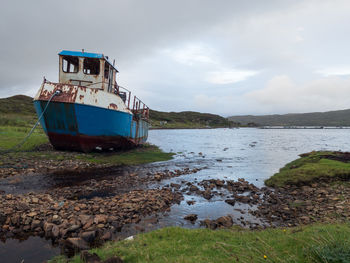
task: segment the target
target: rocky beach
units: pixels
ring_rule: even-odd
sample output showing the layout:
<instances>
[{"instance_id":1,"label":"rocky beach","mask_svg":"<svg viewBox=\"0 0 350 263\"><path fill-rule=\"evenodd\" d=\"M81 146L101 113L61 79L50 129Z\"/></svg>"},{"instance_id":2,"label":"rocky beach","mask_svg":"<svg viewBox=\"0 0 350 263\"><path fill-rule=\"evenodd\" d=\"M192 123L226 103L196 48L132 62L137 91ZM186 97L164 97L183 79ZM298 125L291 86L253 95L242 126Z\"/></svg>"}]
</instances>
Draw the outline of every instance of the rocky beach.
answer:
<instances>
[{"instance_id":1,"label":"rocky beach","mask_svg":"<svg viewBox=\"0 0 350 263\"><path fill-rule=\"evenodd\" d=\"M22 182L23 178L41 178L37 171L27 168L11 174L11 168L4 168L2 172L0 202L0 235L1 239L12 238L24 238L30 236L39 236L47 238L60 245L68 256L77 251L100 245L106 241L124 238L131 225L134 233L142 232L157 228L159 215L169 212L173 204L179 204L184 200L184 196L197 196L210 202L211 199L221 200L233 207L237 204L244 207L243 209L235 208L236 216L228 215L213 219L200 220L200 225L211 229L226 228L237 225L251 229L261 229L269 227L289 227L318 222L332 222L345 219L350 215L348 210L350 191L347 185L334 183L331 188L328 182L314 182L309 185L289 186L277 188L264 187L260 188L242 178L236 181L232 180L209 179L189 181L183 180L179 183L170 183L161 185L161 181L189 174L196 174L202 168L169 170L141 173L134 173L127 167L115 167L97 166L85 168L75 172L73 167L81 164L72 162L68 168L63 160L63 165L49 173L49 177L56 177L56 182L46 189L47 185L41 181L41 186L32 192L29 180ZM198 220L197 214L188 214L183 218L193 224ZM120 168L124 172L116 176L108 176L107 171ZM4 180L15 186L16 192L8 193L8 184L3 184ZM196 201L186 200L186 206L194 205ZM250 221L246 216L253 216L254 220Z\"/></svg>"},{"instance_id":2,"label":"rocky beach","mask_svg":"<svg viewBox=\"0 0 350 263\"><path fill-rule=\"evenodd\" d=\"M229 229L236 227L253 231L265 229L298 227L318 223L334 223L345 222L349 215L348 211L350 188L346 176L336 176L332 178L319 178L309 181L266 186L258 173L256 178L232 176L232 172L237 172L240 168L233 166L241 160L251 162L243 156L233 160L230 156L232 149L222 145L212 152L205 152L205 148L196 148L195 151L177 152L173 160L148 164L126 165L107 162L91 162L89 156L72 152L58 152L43 146L33 152L5 155L2 159L0 170L0 237L2 241L13 240L29 240L33 237L41 238L60 248L61 253L70 257L80 251L102 246L108 241L121 241L128 237L169 226L181 226L186 228ZM301 155L312 160L312 164L322 159L348 164L347 154L343 154L344 159L328 153L315 156ZM287 164L285 169L293 172L303 168L303 161ZM260 141L247 143L250 152L258 152L262 146ZM96 153L97 158L103 155L112 157L113 153Z\"/></svg>"}]
</instances>

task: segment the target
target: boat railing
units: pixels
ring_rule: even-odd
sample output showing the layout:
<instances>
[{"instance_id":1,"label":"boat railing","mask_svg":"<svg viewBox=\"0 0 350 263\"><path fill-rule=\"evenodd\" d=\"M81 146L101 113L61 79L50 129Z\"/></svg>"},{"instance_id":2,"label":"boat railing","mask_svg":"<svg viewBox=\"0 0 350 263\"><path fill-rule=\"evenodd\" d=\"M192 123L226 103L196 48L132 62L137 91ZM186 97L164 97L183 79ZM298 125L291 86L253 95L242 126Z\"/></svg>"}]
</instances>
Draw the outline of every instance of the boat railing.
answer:
<instances>
[{"instance_id":1,"label":"boat railing","mask_svg":"<svg viewBox=\"0 0 350 263\"><path fill-rule=\"evenodd\" d=\"M119 95L127 106L130 111L134 114L135 118L139 118L147 120L149 119L149 107L142 101L137 97L135 96L132 97L131 91L121 86L117 85L115 85L114 90L115 94Z\"/></svg>"},{"instance_id":2,"label":"boat railing","mask_svg":"<svg viewBox=\"0 0 350 263\"><path fill-rule=\"evenodd\" d=\"M149 107L142 101L137 97L135 96L134 95L132 99L132 95L131 91L123 87L116 84L114 84L113 87L113 93L119 96L124 102L127 107L133 114L135 118L141 118L139 119L149 120ZM82 87L87 87L95 89L101 89L99 88L92 87L93 85L104 83L102 82L95 82L97 83L92 83L81 86ZM50 82L48 81L44 78L44 83L53 84L58 84L56 83ZM81 85L77 85L65 83L64 85L73 86L79 86Z\"/></svg>"},{"instance_id":3,"label":"boat railing","mask_svg":"<svg viewBox=\"0 0 350 263\"><path fill-rule=\"evenodd\" d=\"M133 114L140 118L147 120L149 119L149 107L137 97L135 96L134 95L133 107L131 111L133 112Z\"/></svg>"}]
</instances>

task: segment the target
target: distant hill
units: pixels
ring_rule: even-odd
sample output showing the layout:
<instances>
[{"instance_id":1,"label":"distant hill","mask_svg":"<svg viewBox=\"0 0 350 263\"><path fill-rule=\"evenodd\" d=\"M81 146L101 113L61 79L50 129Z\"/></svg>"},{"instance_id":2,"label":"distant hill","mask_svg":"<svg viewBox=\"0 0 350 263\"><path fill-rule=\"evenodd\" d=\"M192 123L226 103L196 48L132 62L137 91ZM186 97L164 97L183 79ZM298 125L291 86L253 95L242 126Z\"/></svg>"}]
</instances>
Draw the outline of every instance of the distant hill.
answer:
<instances>
[{"instance_id":1,"label":"distant hill","mask_svg":"<svg viewBox=\"0 0 350 263\"><path fill-rule=\"evenodd\" d=\"M258 126L350 126L350 109L345 109L347 110L342 110L323 112L304 113L298 114L271 115L254 116L252 115L238 116L234 116L228 117L228 119L235 122L239 122L241 125Z\"/></svg>"},{"instance_id":2,"label":"distant hill","mask_svg":"<svg viewBox=\"0 0 350 263\"><path fill-rule=\"evenodd\" d=\"M221 116L207 113L203 113L187 111L183 112L163 112L150 110L150 121L153 128L201 128L210 127L214 128L219 127L227 127L231 124L229 120ZM23 95L17 95L11 97L0 99L0 125L6 125L23 126L27 119L33 122L36 118L35 110L33 104L33 98Z\"/></svg>"},{"instance_id":3,"label":"distant hill","mask_svg":"<svg viewBox=\"0 0 350 263\"><path fill-rule=\"evenodd\" d=\"M0 99L0 113L7 114L22 114L26 115L35 114L35 110L33 104L33 98L23 95L17 95L12 97L4 98Z\"/></svg>"},{"instance_id":4,"label":"distant hill","mask_svg":"<svg viewBox=\"0 0 350 263\"><path fill-rule=\"evenodd\" d=\"M163 112L152 110L150 110L150 117L152 126L156 128L187 128L194 127L201 128L210 127L214 128L219 127L228 127L234 125L229 120L221 116L213 114L207 113L202 113L189 111L179 112Z\"/></svg>"}]
</instances>

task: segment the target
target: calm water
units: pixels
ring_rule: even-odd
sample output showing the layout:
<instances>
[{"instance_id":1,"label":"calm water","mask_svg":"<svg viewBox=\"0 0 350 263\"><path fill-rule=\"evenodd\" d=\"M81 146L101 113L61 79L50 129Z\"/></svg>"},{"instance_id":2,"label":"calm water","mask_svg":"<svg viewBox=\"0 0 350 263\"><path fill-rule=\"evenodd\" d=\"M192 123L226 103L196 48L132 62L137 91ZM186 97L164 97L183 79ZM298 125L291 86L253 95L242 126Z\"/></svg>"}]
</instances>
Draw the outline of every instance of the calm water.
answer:
<instances>
[{"instance_id":1,"label":"calm water","mask_svg":"<svg viewBox=\"0 0 350 263\"><path fill-rule=\"evenodd\" d=\"M209 168L200 172L202 174L204 173L213 178L222 178L226 177L234 180L240 178L244 178L258 186L262 186L264 180L268 178L275 173L288 162L297 158L299 154L316 150L335 150L350 151L350 129L264 129L243 128L239 129L185 130L154 130L150 131L149 142L159 146L165 151L180 153L176 156L175 160L179 162L193 162L201 160L203 164L207 164ZM204 156L199 156L200 152Z\"/></svg>"},{"instance_id":2,"label":"calm water","mask_svg":"<svg viewBox=\"0 0 350 263\"><path fill-rule=\"evenodd\" d=\"M204 179L217 178L235 180L239 178L244 178L259 187L263 186L263 182L287 163L297 158L299 154L315 150L333 150L350 151L350 129L344 129L273 129L269 130L249 128L235 129L189 130L151 130L149 134L149 142L159 146L164 151L177 153L173 161L147 165L144 167L134 168L139 170L156 169L160 170L190 167L197 167L206 168L195 174L185 175L161 182L164 185L172 182L179 183L183 180L188 181L200 181ZM169 213L161 217L158 227L176 225L190 228L199 226L198 221L207 218L213 219L223 215L231 214L235 222L240 223L235 219L241 216L252 222L260 222L246 214L242 215L234 209L247 209L247 205L237 204L233 207L225 203L220 198L214 197L209 202L200 196L192 195L184 195L185 200L179 205L174 205ZM22 242L14 240L7 240L5 244L0 240L0 256L8 262L20 262L21 258L28 262L41 262L60 253L59 249L51 246L49 241L35 237ZM192 224L183 219L184 216L193 212L199 216L196 224ZM195 204L190 206L186 204L186 200L195 200Z\"/></svg>"},{"instance_id":3,"label":"calm water","mask_svg":"<svg viewBox=\"0 0 350 263\"><path fill-rule=\"evenodd\" d=\"M171 167L176 166L181 168L194 166L207 168L195 174L186 175L161 182L162 184L179 183L183 180L188 181L200 181L204 179L224 179L235 180L243 178L259 187L264 186L264 180L271 176L287 163L297 158L299 154L316 150L333 150L350 151L350 129L266 129L242 128L238 129L160 130L151 130L149 137L149 142L159 146L163 150L177 153L174 160L164 163ZM235 209L241 209L247 211L250 207L242 204L228 205L220 198L213 198L209 202L202 197L194 195L185 195L185 200L179 205L174 205L169 214L160 220L160 224L165 226L174 225L191 228L199 226L199 221L207 218L214 219L228 214L232 215L236 223L240 224L236 219L242 216L247 220L253 223L261 223L256 218L252 218L248 213L242 214ZM191 213L198 214L198 221L194 225L182 218ZM189 206L185 203L189 200L195 200L196 204Z\"/></svg>"}]
</instances>

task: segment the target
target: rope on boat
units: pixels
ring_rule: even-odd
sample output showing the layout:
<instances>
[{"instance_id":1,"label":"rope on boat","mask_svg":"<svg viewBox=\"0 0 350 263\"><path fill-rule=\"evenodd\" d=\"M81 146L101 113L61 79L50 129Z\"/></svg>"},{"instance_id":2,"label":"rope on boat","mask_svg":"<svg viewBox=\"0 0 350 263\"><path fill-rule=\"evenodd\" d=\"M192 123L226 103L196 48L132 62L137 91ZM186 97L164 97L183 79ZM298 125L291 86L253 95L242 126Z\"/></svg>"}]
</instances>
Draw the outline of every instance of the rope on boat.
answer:
<instances>
[{"instance_id":1,"label":"rope on boat","mask_svg":"<svg viewBox=\"0 0 350 263\"><path fill-rule=\"evenodd\" d=\"M15 145L9 149L7 150L0 151L0 155L6 154L11 152L15 152L15 149L20 147L26 142L40 122L41 119L46 111L48 107L48 106L53 98L57 95L61 94L62 91L61 90L57 90L57 91L53 93L46 104L45 108L44 109L39 117L37 121L30 131L26 136L21 142Z\"/></svg>"}]
</instances>

